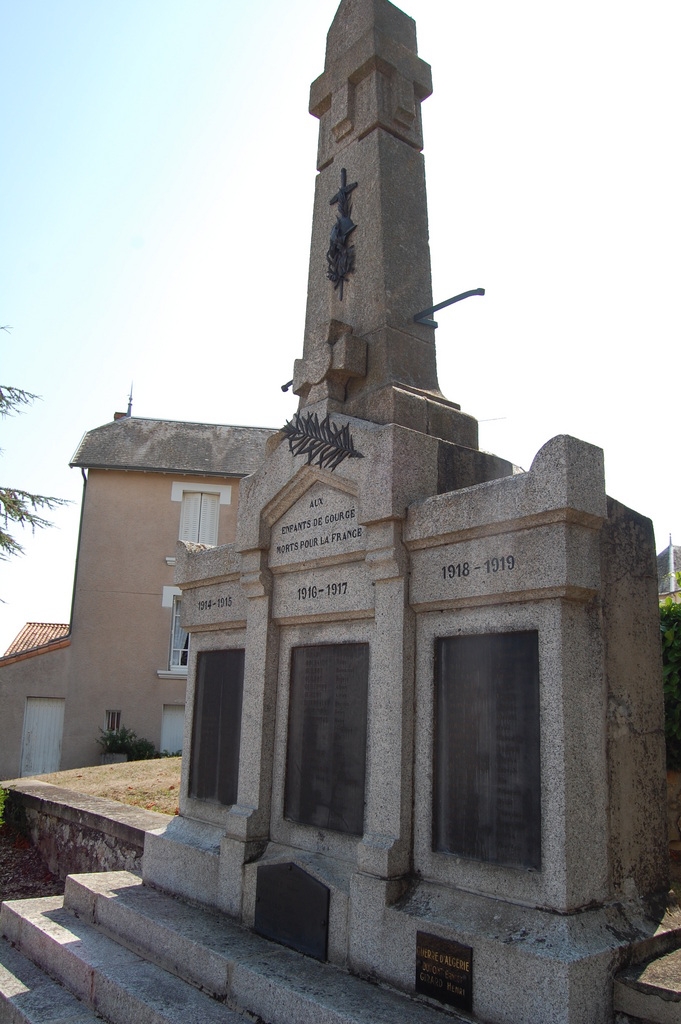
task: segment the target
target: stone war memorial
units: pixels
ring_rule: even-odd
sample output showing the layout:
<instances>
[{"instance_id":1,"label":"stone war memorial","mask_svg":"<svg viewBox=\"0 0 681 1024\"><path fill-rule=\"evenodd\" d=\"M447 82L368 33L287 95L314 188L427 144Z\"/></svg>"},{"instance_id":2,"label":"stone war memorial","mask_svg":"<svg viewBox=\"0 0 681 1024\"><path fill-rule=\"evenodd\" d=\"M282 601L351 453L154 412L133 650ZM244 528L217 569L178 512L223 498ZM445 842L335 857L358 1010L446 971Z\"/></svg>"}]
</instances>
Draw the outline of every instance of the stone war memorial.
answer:
<instances>
[{"instance_id":1,"label":"stone war memorial","mask_svg":"<svg viewBox=\"0 0 681 1024\"><path fill-rule=\"evenodd\" d=\"M137 886L153 902L173 893L177 916L206 913L232 931L227 1002L275 1023L473 1019L492 1024L589 1024L646 1019L623 978L649 960L670 955L681 943L681 914L668 891L664 739L654 541L651 522L605 495L603 451L568 435L547 440L526 473L478 448L477 421L438 390L433 322L415 322L415 314L433 307L420 105L431 93L430 67L417 55L415 22L386 0L342 0L328 34L324 70L311 87L310 110L320 124L304 342L292 374L299 409L270 443L264 465L241 484L236 543L222 547L179 544L175 577L191 638L180 815L146 839L142 882L101 875L87 904L96 921ZM148 958L188 978L190 960L217 963L219 942L184 953L165 934ZM245 967L255 948L261 966L257 982ZM307 978L292 995L293 977Z\"/></svg>"}]
</instances>

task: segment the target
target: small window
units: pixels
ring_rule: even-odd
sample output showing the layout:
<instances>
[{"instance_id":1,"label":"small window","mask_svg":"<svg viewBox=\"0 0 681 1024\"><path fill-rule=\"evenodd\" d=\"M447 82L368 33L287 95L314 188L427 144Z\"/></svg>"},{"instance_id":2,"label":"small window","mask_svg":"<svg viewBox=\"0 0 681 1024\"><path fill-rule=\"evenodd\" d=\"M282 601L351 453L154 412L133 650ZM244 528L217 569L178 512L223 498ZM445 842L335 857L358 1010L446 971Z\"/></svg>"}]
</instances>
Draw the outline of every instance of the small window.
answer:
<instances>
[{"instance_id":1,"label":"small window","mask_svg":"<svg viewBox=\"0 0 681 1024\"><path fill-rule=\"evenodd\" d=\"M171 637L169 665L170 670L177 670L186 669L188 661L189 633L181 627L181 598L176 595L173 599L172 614Z\"/></svg>"},{"instance_id":2,"label":"small window","mask_svg":"<svg viewBox=\"0 0 681 1024\"><path fill-rule=\"evenodd\" d=\"M121 710L107 710L105 713L105 731L119 731L121 723Z\"/></svg>"},{"instance_id":3,"label":"small window","mask_svg":"<svg viewBox=\"0 0 681 1024\"><path fill-rule=\"evenodd\" d=\"M217 542L220 495L216 493L190 492L184 492L182 499L179 540L205 544L215 546Z\"/></svg>"}]
</instances>

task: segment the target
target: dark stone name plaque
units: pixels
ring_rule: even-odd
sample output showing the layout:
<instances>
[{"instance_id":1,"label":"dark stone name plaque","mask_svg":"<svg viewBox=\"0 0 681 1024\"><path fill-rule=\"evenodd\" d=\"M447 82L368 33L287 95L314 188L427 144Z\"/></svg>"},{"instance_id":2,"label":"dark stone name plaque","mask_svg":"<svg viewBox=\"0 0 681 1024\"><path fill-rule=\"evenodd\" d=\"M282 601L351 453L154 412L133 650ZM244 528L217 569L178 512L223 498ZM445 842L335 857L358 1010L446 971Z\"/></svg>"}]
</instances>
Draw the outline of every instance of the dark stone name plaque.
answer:
<instances>
[{"instance_id":1,"label":"dark stone name plaque","mask_svg":"<svg viewBox=\"0 0 681 1024\"><path fill-rule=\"evenodd\" d=\"M228 805L236 803L237 796L245 653L243 649L200 652L198 659L194 705L189 787L189 795L194 798L213 801Z\"/></svg>"},{"instance_id":2,"label":"dark stone name plaque","mask_svg":"<svg viewBox=\"0 0 681 1024\"><path fill-rule=\"evenodd\" d=\"M265 937L322 961L327 960L329 889L293 863L272 865L264 865L258 868L256 888L255 931Z\"/></svg>"},{"instance_id":3,"label":"dark stone name plaque","mask_svg":"<svg viewBox=\"0 0 681 1024\"><path fill-rule=\"evenodd\" d=\"M472 948L443 938L418 931L416 943L416 978L415 987L416 993L430 997L457 1008L472 1011L472 964L473 952Z\"/></svg>"},{"instance_id":4,"label":"dark stone name plaque","mask_svg":"<svg viewBox=\"0 0 681 1024\"><path fill-rule=\"evenodd\" d=\"M540 870L541 862L539 679L538 635L536 631L438 638L436 652L433 813L433 850L502 865Z\"/></svg>"},{"instance_id":5,"label":"dark stone name plaque","mask_svg":"<svg viewBox=\"0 0 681 1024\"><path fill-rule=\"evenodd\" d=\"M363 835L369 654L369 644L335 644L292 648L291 676L284 814L287 819L303 824L359 836Z\"/></svg>"}]
</instances>

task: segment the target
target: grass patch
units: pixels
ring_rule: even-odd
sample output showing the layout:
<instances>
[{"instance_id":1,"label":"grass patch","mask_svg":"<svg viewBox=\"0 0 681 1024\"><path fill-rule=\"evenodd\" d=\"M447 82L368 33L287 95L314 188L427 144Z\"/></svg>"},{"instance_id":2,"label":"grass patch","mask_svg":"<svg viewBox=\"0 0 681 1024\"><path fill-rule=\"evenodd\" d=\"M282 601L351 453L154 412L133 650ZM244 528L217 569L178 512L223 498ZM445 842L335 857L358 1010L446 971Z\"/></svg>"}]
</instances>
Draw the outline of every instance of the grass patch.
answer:
<instances>
[{"instance_id":1,"label":"grass patch","mask_svg":"<svg viewBox=\"0 0 681 1024\"><path fill-rule=\"evenodd\" d=\"M75 769L38 776L39 780L83 794L108 798L126 804L171 815L179 813L179 796L181 765L181 757L169 757L159 759L128 762Z\"/></svg>"}]
</instances>

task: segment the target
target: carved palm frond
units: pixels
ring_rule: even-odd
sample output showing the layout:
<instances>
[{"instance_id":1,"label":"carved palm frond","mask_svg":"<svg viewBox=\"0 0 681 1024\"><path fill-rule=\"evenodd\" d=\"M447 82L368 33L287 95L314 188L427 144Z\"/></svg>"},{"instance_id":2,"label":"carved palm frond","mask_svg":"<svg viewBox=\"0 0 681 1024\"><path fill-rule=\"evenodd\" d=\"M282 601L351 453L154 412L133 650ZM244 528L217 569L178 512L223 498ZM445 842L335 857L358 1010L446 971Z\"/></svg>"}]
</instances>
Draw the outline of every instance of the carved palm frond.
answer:
<instances>
[{"instance_id":1,"label":"carved palm frond","mask_svg":"<svg viewBox=\"0 0 681 1024\"><path fill-rule=\"evenodd\" d=\"M331 422L329 414L320 422L316 413L309 413L304 418L300 413L296 413L292 420L286 423L283 430L288 438L290 451L294 455L307 455L307 464L317 464L321 468L327 468L332 471L346 458L363 458L362 454L355 450L348 424L338 428Z\"/></svg>"}]
</instances>

